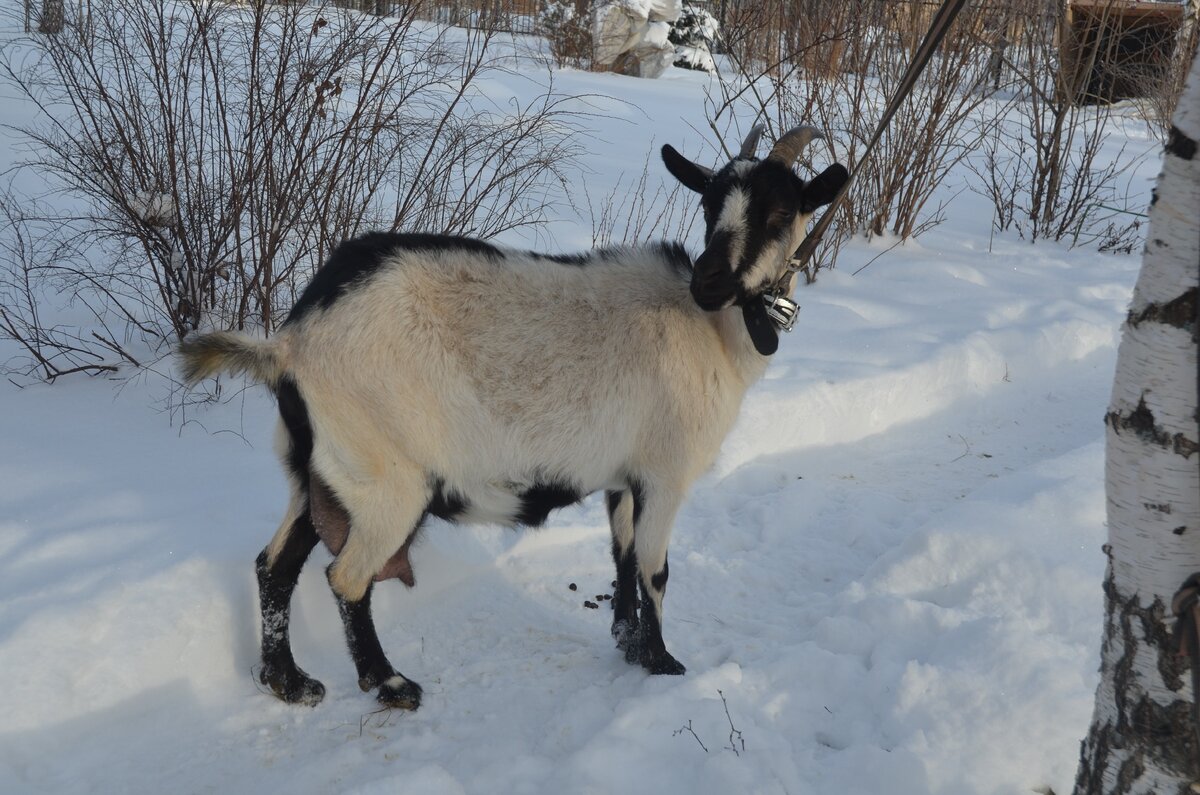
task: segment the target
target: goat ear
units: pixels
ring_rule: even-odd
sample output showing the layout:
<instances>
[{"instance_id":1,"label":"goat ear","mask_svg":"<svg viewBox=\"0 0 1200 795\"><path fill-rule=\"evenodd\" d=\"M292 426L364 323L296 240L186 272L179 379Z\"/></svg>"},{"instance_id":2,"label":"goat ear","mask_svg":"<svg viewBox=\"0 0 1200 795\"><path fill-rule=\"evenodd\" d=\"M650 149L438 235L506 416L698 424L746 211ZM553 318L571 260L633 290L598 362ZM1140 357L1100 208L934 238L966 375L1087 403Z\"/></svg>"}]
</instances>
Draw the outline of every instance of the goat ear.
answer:
<instances>
[{"instance_id":1,"label":"goat ear","mask_svg":"<svg viewBox=\"0 0 1200 795\"><path fill-rule=\"evenodd\" d=\"M835 163L827 168L819 175L805 185L801 196L801 212L809 213L831 202L849 178L848 170L842 165Z\"/></svg>"},{"instance_id":2,"label":"goat ear","mask_svg":"<svg viewBox=\"0 0 1200 795\"><path fill-rule=\"evenodd\" d=\"M715 311L722 308L730 301L736 297L739 286L734 274L726 262L706 251L695 261L690 287L691 294L699 307L706 311Z\"/></svg>"},{"instance_id":3,"label":"goat ear","mask_svg":"<svg viewBox=\"0 0 1200 795\"><path fill-rule=\"evenodd\" d=\"M674 176L686 187L697 193L703 193L707 187L712 174L712 170L694 163L683 156L676 150L668 144L663 146L661 151L663 160L669 172Z\"/></svg>"}]
</instances>

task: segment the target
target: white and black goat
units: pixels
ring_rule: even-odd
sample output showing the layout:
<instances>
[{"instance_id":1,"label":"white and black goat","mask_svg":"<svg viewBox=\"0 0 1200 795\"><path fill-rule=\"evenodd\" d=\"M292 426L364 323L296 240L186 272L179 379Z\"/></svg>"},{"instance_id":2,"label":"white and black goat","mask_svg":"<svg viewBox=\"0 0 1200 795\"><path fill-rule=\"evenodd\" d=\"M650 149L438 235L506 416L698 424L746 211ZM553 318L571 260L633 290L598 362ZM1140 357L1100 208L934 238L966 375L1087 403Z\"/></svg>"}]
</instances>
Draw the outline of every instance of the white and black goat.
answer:
<instances>
[{"instance_id":1,"label":"white and black goat","mask_svg":"<svg viewBox=\"0 0 1200 795\"><path fill-rule=\"evenodd\" d=\"M267 341L223 332L187 340L180 349L188 383L223 371L246 372L270 386L278 399L280 452L292 490L280 528L257 560L262 622L262 682L284 701L316 704L325 688L295 665L288 638L289 604L301 567L320 539L337 556L327 572L363 690L375 689L384 705L416 709L422 688L393 669L381 648L369 610L373 581L394 577L414 584L407 552L425 518L538 526L552 510L605 490L617 576L612 631L627 660L658 674L682 674L685 669L666 649L661 632L669 537L675 515L692 482L710 466L735 419L747 388L762 375L779 338L765 311L762 295L782 276L814 210L830 201L848 175L836 164L808 183L794 174L793 163L816 131L800 127L783 136L764 161L753 157L759 131L752 132L738 157L716 172L691 162L667 145L662 152L667 169L687 187L702 194L706 248L694 263L679 244L608 248L576 256L549 256L503 249L475 239L417 234L369 234L343 243L316 273L276 335Z\"/></svg>"}]
</instances>

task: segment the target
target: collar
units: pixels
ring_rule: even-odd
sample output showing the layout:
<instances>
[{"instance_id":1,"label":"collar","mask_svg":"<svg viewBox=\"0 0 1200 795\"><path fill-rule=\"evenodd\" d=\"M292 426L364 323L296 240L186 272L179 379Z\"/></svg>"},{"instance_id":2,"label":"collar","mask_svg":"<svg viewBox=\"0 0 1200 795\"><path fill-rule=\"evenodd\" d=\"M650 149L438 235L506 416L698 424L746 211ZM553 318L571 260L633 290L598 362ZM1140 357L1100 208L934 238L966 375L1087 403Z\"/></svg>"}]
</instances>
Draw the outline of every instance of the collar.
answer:
<instances>
[{"instance_id":1,"label":"collar","mask_svg":"<svg viewBox=\"0 0 1200 795\"><path fill-rule=\"evenodd\" d=\"M787 261L785 273L764 293L760 296L764 305L767 316L777 329L790 333L793 329L800 306L786 296L784 286L790 277L803 269L803 258L798 248Z\"/></svg>"},{"instance_id":2,"label":"collar","mask_svg":"<svg viewBox=\"0 0 1200 795\"><path fill-rule=\"evenodd\" d=\"M794 254L788 259L786 273L765 292L750 298L741 304L744 322L748 333L759 355L770 356L777 351L779 339L779 331L792 332L800 307L786 295L784 285L789 277L800 269L800 259Z\"/></svg>"},{"instance_id":3,"label":"collar","mask_svg":"<svg viewBox=\"0 0 1200 795\"><path fill-rule=\"evenodd\" d=\"M743 319L748 333L758 353L764 356L770 356L776 352L779 342L779 330L792 331L799 306L783 295L770 292L751 299L742 305Z\"/></svg>"},{"instance_id":4,"label":"collar","mask_svg":"<svg viewBox=\"0 0 1200 795\"><path fill-rule=\"evenodd\" d=\"M800 306L780 292L771 292L762 294L761 298L765 308L766 314L777 329L789 332L793 330Z\"/></svg>"}]
</instances>

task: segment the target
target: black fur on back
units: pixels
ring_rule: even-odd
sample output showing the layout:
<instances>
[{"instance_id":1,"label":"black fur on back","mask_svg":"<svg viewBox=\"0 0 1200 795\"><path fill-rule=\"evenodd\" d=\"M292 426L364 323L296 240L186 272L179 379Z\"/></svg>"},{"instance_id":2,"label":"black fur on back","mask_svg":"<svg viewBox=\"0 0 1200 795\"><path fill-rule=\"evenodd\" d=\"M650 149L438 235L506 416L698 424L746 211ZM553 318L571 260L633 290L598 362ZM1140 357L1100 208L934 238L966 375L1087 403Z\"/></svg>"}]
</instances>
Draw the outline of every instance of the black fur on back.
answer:
<instances>
[{"instance_id":1,"label":"black fur on back","mask_svg":"<svg viewBox=\"0 0 1200 795\"><path fill-rule=\"evenodd\" d=\"M316 272L291 310L285 324L296 322L315 309L327 309L355 285L370 278L388 257L400 251L461 251L486 255L495 259L504 259L504 253L493 245L473 238L431 234L371 232L342 242Z\"/></svg>"},{"instance_id":2,"label":"black fur on back","mask_svg":"<svg viewBox=\"0 0 1200 795\"><path fill-rule=\"evenodd\" d=\"M690 279L693 271L693 260L680 242L673 242L663 241L657 244L663 258L672 271L686 279Z\"/></svg>"},{"instance_id":3,"label":"black fur on back","mask_svg":"<svg viewBox=\"0 0 1200 795\"><path fill-rule=\"evenodd\" d=\"M583 267L600 262L621 260L628 256L628 249L618 246L598 249L590 252L571 254L545 254L537 252L528 252L528 255L540 260L544 260L570 266ZM693 265L692 260L680 242L661 241L648 247L660 255L670 270L686 278L690 278Z\"/></svg>"},{"instance_id":4,"label":"black fur on back","mask_svg":"<svg viewBox=\"0 0 1200 795\"><path fill-rule=\"evenodd\" d=\"M528 255L537 259L549 261L564 265L583 266L592 261L593 255L589 253L565 254L546 254L535 252L528 252Z\"/></svg>"}]
</instances>

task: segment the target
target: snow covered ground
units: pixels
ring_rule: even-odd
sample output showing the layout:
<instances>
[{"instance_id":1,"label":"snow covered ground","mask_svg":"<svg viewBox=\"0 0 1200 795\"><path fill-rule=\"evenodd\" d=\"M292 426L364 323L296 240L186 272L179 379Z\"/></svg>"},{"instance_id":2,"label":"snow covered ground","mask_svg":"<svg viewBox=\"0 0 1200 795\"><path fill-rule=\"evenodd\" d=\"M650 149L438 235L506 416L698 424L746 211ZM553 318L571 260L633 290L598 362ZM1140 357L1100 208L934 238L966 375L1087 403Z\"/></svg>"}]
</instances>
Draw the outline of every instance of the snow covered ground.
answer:
<instances>
[{"instance_id":1,"label":"snow covered ground","mask_svg":"<svg viewBox=\"0 0 1200 795\"><path fill-rule=\"evenodd\" d=\"M297 661L329 690L316 709L287 706L260 691L250 674L258 655L253 559L276 528L286 493L271 450L273 403L259 387L172 425L162 410L160 380L67 379L55 385L0 390L0 792L589 793L865 793L963 795L1070 789L1097 679L1104 535L1103 426L1119 331L1139 259L989 235L989 204L966 191L949 206L945 224L851 276L887 245L852 243L833 271L800 292L801 318L746 405L714 471L698 483L676 522L664 637L689 674L656 678L625 664L608 635L610 614L581 604L610 590L609 536L600 498L560 512L539 532L432 525L411 555L419 584L411 592L394 580L376 588L375 619L392 663L426 688L417 713L382 713L358 690L318 551L303 574L294 603L293 640ZM658 82L569 71L555 76L560 91L595 94L596 135L586 162L595 196L639 170L653 143L701 151L705 75L675 69ZM539 246L564 251L589 245L590 223L564 214ZM1151 156L1138 169L1132 188L1146 201L1158 163ZM1153 151L1151 138L1128 124L1130 149ZM519 74L497 92L527 90ZM9 102L0 122L26 113Z\"/></svg>"}]
</instances>

